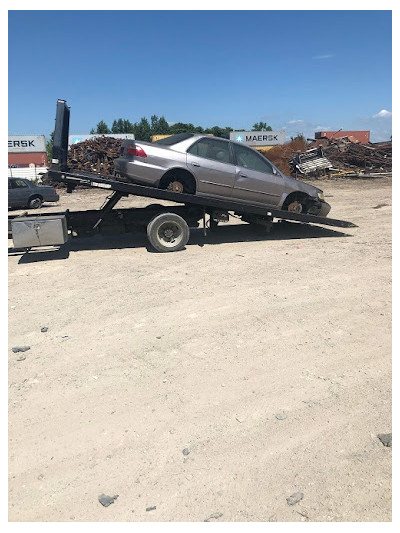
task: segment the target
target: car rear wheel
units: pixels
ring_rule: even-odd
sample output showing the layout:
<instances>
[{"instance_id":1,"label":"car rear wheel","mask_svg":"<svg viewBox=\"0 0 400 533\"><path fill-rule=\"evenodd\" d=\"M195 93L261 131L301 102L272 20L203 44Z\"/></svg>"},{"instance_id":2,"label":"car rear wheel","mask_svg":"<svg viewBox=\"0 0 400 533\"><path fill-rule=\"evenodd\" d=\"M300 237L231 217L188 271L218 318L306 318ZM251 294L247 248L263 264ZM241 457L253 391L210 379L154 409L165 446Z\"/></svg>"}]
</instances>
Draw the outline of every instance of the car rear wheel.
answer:
<instances>
[{"instance_id":1,"label":"car rear wheel","mask_svg":"<svg viewBox=\"0 0 400 533\"><path fill-rule=\"evenodd\" d=\"M193 177L188 172L182 171L172 171L163 176L163 177L160 181L159 188L166 189L178 193L195 194L196 190L196 183Z\"/></svg>"},{"instance_id":2,"label":"car rear wheel","mask_svg":"<svg viewBox=\"0 0 400 533\"><path fill-rule=\"evenodd\" d=\"M147 226L147 236L152 246L159 252L170 252L180 250L184 248L188 241L190 236L190 231L188 225L184 219L175 213L164 213L154 217Z\"/></svg>"},{"instance_id":3,"label":"car rear wheel","mask_svg":"<svg viewBox=\"0 0 400 533\"><path fill-rule=\"evenodd\" d=\"M38 197L34 197L30 199L28 203L28 208L33 209L37 209L41 207L43 202L42 198Z\"/></svg>"}]
</instances>

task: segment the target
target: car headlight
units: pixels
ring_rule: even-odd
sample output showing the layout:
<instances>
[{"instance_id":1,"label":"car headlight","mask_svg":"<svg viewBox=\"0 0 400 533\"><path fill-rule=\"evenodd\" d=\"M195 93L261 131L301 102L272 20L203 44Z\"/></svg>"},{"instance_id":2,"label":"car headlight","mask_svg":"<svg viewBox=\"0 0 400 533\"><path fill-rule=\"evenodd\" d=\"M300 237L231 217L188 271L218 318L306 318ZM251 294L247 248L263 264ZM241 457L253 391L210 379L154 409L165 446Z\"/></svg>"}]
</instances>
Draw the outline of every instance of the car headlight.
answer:
<instances>
[{"instance_id":1,"label":"car headlight","mask_svg":"<svg viewBox=\"0 0 400 533\"><path fill-rule=\"evenodd\" d=\"M323 202L325 202L325 200L323 192L318 192L317 195L319 200Z\"/></svg>"}]
</instances>

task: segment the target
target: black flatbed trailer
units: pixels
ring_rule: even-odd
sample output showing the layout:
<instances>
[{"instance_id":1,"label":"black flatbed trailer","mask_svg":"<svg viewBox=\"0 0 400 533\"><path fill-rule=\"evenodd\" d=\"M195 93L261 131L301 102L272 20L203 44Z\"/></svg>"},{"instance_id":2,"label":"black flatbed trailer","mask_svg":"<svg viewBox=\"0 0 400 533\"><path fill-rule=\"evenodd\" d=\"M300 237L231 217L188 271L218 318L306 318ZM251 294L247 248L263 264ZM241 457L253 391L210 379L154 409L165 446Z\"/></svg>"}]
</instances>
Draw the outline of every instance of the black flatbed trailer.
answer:
<instances>
[{"instance_id":1,"label":"black flatbed trailer","mask_svg":"<svg viewBox=\"0 0 400 533\"><path fill-rule=\"evenodd\" d=\"M132 231L135 226L147 227L147 235L152 245L159 251L173 251L183 248L189 240L189 227L198 227L201 220L206 233L206 214L210 217L209 228L214 231L219 221L228 221L230 212L247 222L264 226L269 232L274 218L286 220L346 228L358 226L350 222L312 215L290 212L234 200L181 193L126 182L111 175L104 176L88 172L71 171L67 164L69 124L70 109L64 100L58 100L57 105L52 164L47 176L53 181L66 184L67 192L71 192L78 186L88 188L98 188L111 191L111 195L99 210L67 211L60 213L49 213L36 216L32 215L35 219L62 214L66 216L67 226L73 236L86 235L98 232L108 234ZM177 206L150 205L144 208L115 209L119 199L130 195L173 202ZM17 218L11 215L8 220Z\"/></svg>"}]
</instances>

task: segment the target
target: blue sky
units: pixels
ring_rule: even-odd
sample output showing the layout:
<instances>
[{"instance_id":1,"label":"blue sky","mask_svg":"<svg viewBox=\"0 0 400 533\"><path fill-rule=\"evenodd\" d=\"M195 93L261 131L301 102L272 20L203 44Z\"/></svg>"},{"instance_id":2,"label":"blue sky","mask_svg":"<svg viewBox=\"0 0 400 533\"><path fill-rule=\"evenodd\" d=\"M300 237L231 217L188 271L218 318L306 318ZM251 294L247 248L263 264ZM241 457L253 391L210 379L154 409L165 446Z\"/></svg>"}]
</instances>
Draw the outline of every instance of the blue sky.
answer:
<instances>
[{"instance_id":1,"label":"blue sky","mask_svg":"<svg viewBox=\"0 0 400 533\"><path fill-rule=\"evenodd\" d=\"M255 122L265 121L275 129L286 129L287 137L300 133L312 138L317 130L371 129L372 141L386 140L391 136L392 110L391 11L289 11L9 11L9 55L8 59L9 85L9 134L45 134L47 138L53 130L57 97L65 99L71 108L70 134L86 134L102 119L111 127L113 119L124 118L136 123L142 116L163 115L168 122L188 122L205 127L217 126L250 129Z\"/></svg>"}]
</instances>

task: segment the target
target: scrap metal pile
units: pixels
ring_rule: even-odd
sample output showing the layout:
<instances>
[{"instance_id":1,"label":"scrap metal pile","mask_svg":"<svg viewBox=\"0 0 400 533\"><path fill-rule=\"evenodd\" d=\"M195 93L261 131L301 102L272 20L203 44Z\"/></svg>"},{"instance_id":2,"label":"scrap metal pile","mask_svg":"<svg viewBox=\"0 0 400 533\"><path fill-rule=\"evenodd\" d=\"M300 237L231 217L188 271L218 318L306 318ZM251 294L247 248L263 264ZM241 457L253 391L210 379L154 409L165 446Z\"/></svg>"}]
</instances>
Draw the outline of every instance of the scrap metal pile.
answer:
<instances>
[{"instance_id":1,"label":"scrap metal pile","mask_svg":"<svg viewBox=\"0 0 400 533\"><path fill-rule=\"evenodd\" d=\"M289 162L291 167L291 175L312 177L325 175L331 177L338 177L342 176L351 177L377 177L391 174L392 170L392 142L362 144L347 137L333 140L326 140L323 145L319 142L314 141L309 145L309 149L303 152L299 152L295 153Z\"/></svg>"},{"instance_id":2,"label":"scrap metal pile","mask_svg":"<svg viewBox=\"0 0 400 533\"><path fill-rule=\"evenodd\" d=\"M356 144L351 142L345 143L340 143L332 142L324 150L325 155L332 163L335 168L340 169L352 169L359 172L366 173L390 173L392 170L392 142L361 144Z\"/></svg>"},{"instance_id":3,"label":"scrap metal pile","mask_svg":"<svg viewBox=\"0 0 400 533\"><path fill-rule=\"evenodd\" d=\"M114 159L120 156L122 140L115 138L102 136L87 140L70 146L67 158L67 163L70 170L80 170L94 173L102 175L114 175Z\"/></svg>"}]
</instances>

